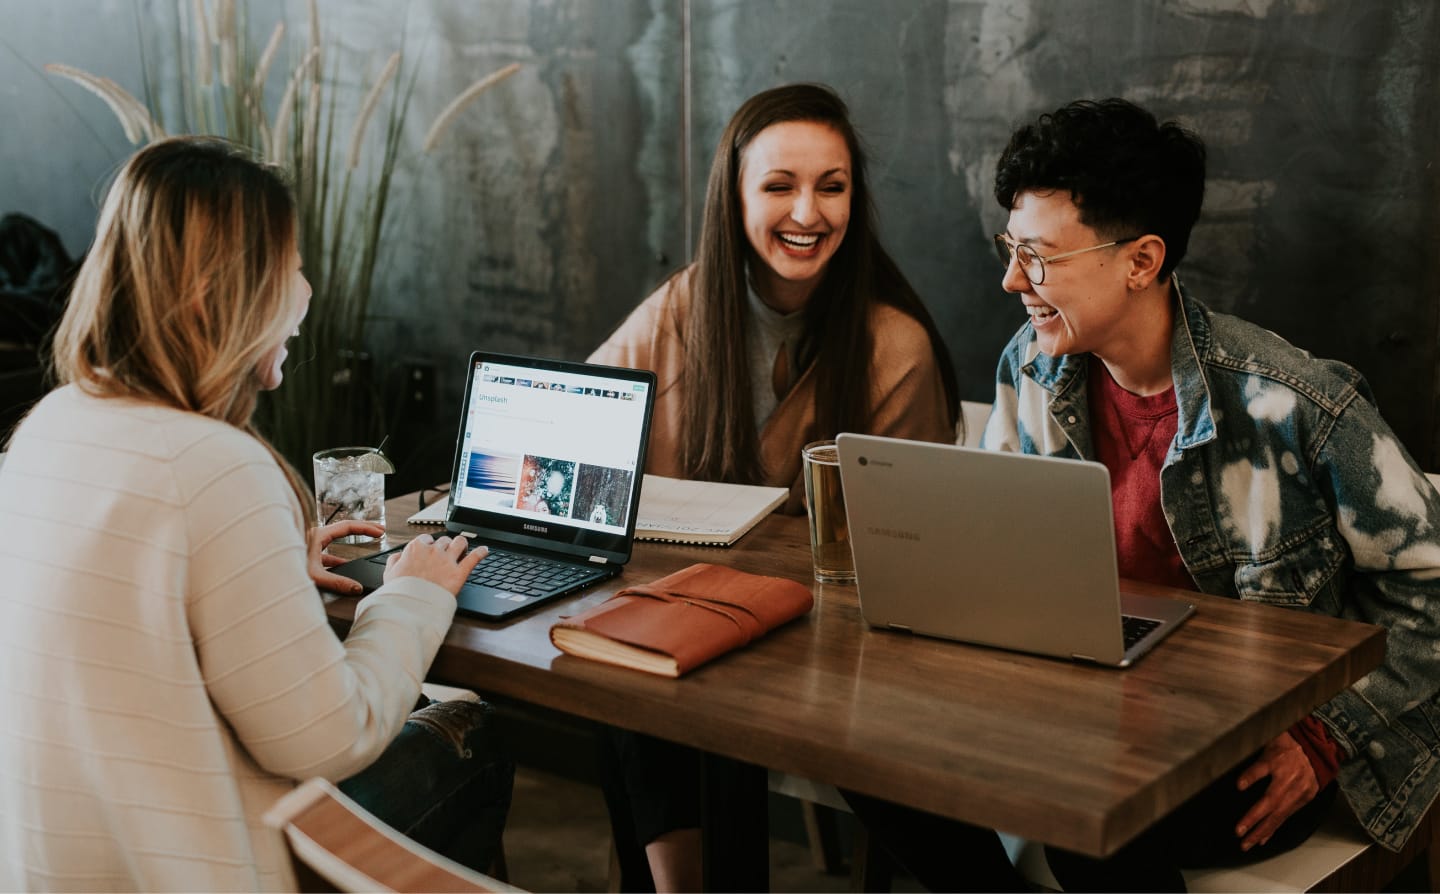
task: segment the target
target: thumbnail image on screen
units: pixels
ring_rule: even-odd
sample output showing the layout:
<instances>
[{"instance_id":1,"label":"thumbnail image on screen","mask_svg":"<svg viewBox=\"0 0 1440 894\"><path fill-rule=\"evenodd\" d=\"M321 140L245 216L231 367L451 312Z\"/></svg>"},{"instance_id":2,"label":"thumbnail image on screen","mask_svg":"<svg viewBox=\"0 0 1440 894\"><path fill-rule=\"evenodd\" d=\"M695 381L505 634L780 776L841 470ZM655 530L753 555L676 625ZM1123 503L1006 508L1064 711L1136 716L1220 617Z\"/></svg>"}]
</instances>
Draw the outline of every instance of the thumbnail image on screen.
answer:
<instances>
[{"instance_id":1,"label":"thumbnail image on screen","mask_svg":"<svg viewBox=\"0 0 1440 894\"><path fill-rule=\"evenodd\" d=\"M515 505L518 482L518 472L521 458L515 455L472 452L469 456L465 482L470 503L478 508L511 507Z\"/></svg>"},{"instance_id":2,"label":"thumbnail image on screen","mask_svg":"<svg viewBox=\"0 0 1440 894\"><path fill-rule=\"evenodd\" d=\"M571 518L590 520L593 524L623 527L627 524L633 472L623 469L594 466L580 464L575 498Z\"/></svg>"},{"instance_id":3,"label":"thumbnail image on screen","mask_svg":"<svg viewBox=\"0 0 1440 894\"><path fill-rule=\"evenodd\" d=\"M575 477L576 463L571 461L528 455L523 462L515 508L531 512L565 517L570 515L570 506Z\"/></svg>"}]
</instances>

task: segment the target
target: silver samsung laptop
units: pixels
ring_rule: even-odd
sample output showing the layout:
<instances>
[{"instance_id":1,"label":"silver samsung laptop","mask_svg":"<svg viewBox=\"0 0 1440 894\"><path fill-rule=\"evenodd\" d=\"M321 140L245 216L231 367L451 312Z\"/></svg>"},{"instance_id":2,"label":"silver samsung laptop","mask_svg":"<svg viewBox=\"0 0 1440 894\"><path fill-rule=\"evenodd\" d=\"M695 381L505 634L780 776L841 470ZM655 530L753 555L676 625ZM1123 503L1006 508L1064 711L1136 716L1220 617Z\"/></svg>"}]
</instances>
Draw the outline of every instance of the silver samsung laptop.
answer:
<instances>
[{"instance_id":1,"label":"silver samsung laptop","mask_svg":"<svg viewBox=\"0 0 1440 894\"><path fill-rule=\"evenodd\" d=\"M868 624L974 643L1119 667L1129 666L1194 612L1191 603L1119 591L1108 470L1099 463L999 452L846 433L838 437L842 479L862 613Z\"/></svg>"}]
</instances>

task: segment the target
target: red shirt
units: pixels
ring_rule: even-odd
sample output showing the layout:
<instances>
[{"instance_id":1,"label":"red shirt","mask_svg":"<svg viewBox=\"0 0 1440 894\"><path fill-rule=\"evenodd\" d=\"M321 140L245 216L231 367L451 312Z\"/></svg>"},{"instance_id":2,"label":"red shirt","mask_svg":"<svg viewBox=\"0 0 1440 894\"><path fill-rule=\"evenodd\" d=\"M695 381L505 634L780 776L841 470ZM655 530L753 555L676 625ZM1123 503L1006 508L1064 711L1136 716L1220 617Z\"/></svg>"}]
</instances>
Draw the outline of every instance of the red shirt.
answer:
<instances>
[{"instance_id":1,"label":"red shirt","mask_svg":"<svg viewBox=\"0 0 1440 894\"><path fill-rule=\"evenodd\" d=\"M1097 459L1109 469L1119 576L1189 590L1197 588L1184 565L1164 515L1160 497L1160 470L1177 429L1178 411L1173 386L1160 394L1141 397L1118 386L1103 363L1092 355L1088 379L1092 442Z\"/></svg>"},{"instance_id":2,"label":"red shirt","mask_svg":"<svg viewBox=\"0 0 1440 894\"><path fill-rule=\"evenodd\" d=\"M1093 446L1097 458L1110 472L1119 576L1189 590L1197 589L1183 563L1163 511L1160 496L1160 471L1177 430L1178 412L1173 386L1160 394L1141 397L1119 387L1103 363L1092 355L1087 379ZM1336 777L1343 752L1319 720L1309 715L1287 730L1307 756L1321 790Z\"/></svg>"}]
</instances>

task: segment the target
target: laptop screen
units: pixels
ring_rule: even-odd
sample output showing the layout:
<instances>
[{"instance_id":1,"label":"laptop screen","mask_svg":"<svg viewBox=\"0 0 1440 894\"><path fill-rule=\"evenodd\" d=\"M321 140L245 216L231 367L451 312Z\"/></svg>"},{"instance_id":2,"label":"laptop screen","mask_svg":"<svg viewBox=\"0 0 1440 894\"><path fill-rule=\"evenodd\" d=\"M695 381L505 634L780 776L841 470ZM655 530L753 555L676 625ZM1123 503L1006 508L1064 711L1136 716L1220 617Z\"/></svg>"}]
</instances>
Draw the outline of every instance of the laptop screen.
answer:
<instances>
[{"instance_id":1,"label":"laptop screen","mask_svg":"<svg viewBox=\"0 0 1440 894\"><path fill-rule=\"evenodd\" d=\"M588 550L629 552L628 541L633 532L655 381L649 372L479 352L472 356L452 484L451 523L486 534L510 534L534 545L571 545Z\"/></svg>"}]
</instances>

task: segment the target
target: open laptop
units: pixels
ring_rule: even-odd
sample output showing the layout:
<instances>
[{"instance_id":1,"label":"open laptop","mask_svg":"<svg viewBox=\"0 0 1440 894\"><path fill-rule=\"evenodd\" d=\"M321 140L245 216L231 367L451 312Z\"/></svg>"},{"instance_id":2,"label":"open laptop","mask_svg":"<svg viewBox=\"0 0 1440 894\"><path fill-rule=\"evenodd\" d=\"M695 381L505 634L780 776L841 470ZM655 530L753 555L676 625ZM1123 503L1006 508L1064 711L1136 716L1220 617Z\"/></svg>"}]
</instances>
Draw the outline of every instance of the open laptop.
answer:
<instances>
[{"instance_id":1,"label":"open laptop","mask_svg":"<svg viewBox=\"0 0 1440 894\"><path fill-rule=\"evenodd\" d=\"M446 529L490 550L457 596L460 611L493 619L502 618L617 575L631 555L656 381L652 372L478 351L470 356L452 473ZM394 549L341 565L335 571L360 582L369 591L382 586L385 563Z\"/></svg>"},{"instance_id":2,"label":"open laptop","mask_svg":"<svg viewBox=\"0 0 1440 894\"><path fill-rule=\"evenodd\" d=\"M1193 604L1119 590L1108 469L1097 463L844 433L838 437L842 481L862 614L870 625L1118 667L1127 667L1195 612Z\"/></svg>"}]
</instances>

